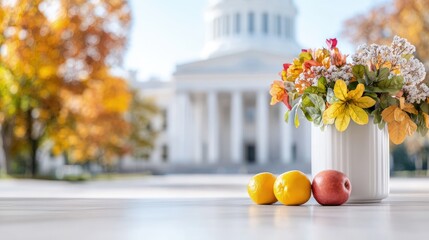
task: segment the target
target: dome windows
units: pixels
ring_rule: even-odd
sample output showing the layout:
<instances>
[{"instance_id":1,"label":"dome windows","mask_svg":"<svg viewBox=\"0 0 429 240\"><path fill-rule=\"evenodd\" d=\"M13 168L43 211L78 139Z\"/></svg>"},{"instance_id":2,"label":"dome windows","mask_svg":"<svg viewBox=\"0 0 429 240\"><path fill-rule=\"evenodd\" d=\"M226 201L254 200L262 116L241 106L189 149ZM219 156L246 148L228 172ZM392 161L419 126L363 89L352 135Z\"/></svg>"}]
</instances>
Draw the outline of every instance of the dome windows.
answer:
<instances>
[{"instance_id":1,"label":"dome windows","mask_svg":"<svg viewBox=\"0 0 429 240\"><path fill-rule=\"evenodd\" d=\"M269 18L268 13L263 13L262 16L262 31L264 35L268 35L269 31Z\"/></svg>"},{"instance_id":2,"label":"dome windows","mask_svg":"<svg viewBox=\"0 0 429 240\"><path fill-rule=\"evenodd\" d=\"M238 35L239 33L240 35L241 27L241 17L240 13L236 13L234 17L234 33Z\"/></svg>"},{"instance_id":3,"label":"dome windows","mask_svg":"<svg viewBox=\"0 0 429 240\"><path fill-rule=\"evenodd\" d=\"M254 12L249 12L248 15L248 32L249 34L253 34L255 31L255 16Z\"/></svg>"},{"instance_id":4,"label":"dome windows","mask_svg":"<svg viewBox=\"0 0 429 240\"><path fill-rule=\"evenodd\" d=\"M289 18L291 17L286 17L285 20L285 34L286 38L291 39L293 38L293 34L294 30L293 29L294 25L293 23L293 19Z\"/></svg>"},{"instance_id":5,"label":"dome windows","mask_svg":"<svg viewBox=\"0 0 429 240\"><path fill-rule=\"evenodd\" d=\"M229 15L225 15L227 16L224 16L224 27L223 25L224 31L224 35L227 36L229 35L230 31L230 19Z\"/></svg>"},{"instance_id":6,"label":"dome windows","mask_svg":"<svg viewBox=\"0 0 429 240\"><path fill-rule=\"evenodd\" d=\"M281 22L282 23L281 17L282 16L278 15L276 17L276 33L278 37L279 35L279 38L282 34L282 26Z\"/></svg>"},{"instance_id":7,"label":"dome windows","mask_svg":"<svg viewBox=\"0 0 429 240\"><path fill-rule=\"evenodd\" d=\"M244 33L251 36L265 36L290 39L293 39L294 31L294 22L293 17L283 16L280 14L272 14L265 12L258 13L253 11L246 12L248 13L237 12L229 14L225 14L219 15L213 18L211 26L212 30L211 34L213 39L217 39L225 37L237 37Z\"/></svg>"}]
</instances>

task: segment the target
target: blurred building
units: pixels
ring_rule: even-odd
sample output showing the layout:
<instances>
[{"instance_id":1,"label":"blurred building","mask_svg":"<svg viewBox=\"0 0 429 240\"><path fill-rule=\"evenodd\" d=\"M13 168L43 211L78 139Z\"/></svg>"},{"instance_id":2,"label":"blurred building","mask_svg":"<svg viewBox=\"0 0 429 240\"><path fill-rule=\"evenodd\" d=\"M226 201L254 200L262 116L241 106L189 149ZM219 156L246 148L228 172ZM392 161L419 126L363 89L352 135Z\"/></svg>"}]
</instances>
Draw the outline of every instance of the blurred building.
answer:
<instances>
[{"instance_id":1,"label":"blurred building","mask_svg":"<svg viewBox=\"0 0 429 240\"><path fill-rule=\"evenodd\" d=\"M189 63L178 65L171 81L148 80L143 82L133 81L141 90L142 96L155 99L164 112L164 117L156 120L153 126L162 131L157 142L156 148L149 160L153 163L172 163L206 165L241 165L251 163L264 164L289 164L297 161L310 162L310 129L305 120L299 129L295 129L292 125L284 123L285 106L270 106L269 87L273 80L279 79L278 73L282 68L282 63L289 62L301 51L295 37L295 19L297 10L292 0L210 0L205 14L206 40L202 59Z\"/></svg>"}]
</instances>

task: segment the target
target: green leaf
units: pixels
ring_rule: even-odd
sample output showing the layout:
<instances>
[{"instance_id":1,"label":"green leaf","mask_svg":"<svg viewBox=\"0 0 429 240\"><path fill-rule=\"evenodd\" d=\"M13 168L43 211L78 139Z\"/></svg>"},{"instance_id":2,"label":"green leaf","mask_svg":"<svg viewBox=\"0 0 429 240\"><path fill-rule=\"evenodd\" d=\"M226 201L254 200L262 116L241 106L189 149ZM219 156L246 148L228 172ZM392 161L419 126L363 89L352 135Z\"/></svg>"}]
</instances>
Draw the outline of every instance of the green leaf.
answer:
<instances>
[{"instance_id":1,"label":"green leaf","mask_svg":"<svg viewBox=\"0 0 429 240\"><path fill-rule=\"evenodd\" d=\"M293 92L295 93L289 93L289 99L293 100L291 102L291 106L295 106L297 104L301 101L301 95L297 92Z\"/></svg>"},{"instance_id":2,"label":"green leaf","mask_svg":"<svg viewBox=\"0 0 429 240\"><path fill-rule=\"evenodd\" d=\"M371 86L366 86L365 89L366 92L379 93L384 93L385 91L386 90L377 87Z\"/></svg>"},{"instance_id":3,"label":"green leaf","mask_svg":"<svg viewBox=\"0 0 429 240\"><path fill-rule=\"evenodd\" d=\"M372 98L376 100L378 100L378 95L376 93L372 92L366 92L362 95L365 96L367 96Z\"/></svg>"},{"instance_id":4,"label":"green leaf","mask_svg":"<svg viewBox=\"0 0 429 240\"><path fill-rule=\"evenodd\" d=\"M285 112L287 113L284 114L284 120L287 124L288 123L291 110L290 112L289 110Z\"/></svg>"},{"instance_id":5,"label":"green leaf","mask_svg":"<svg viewBox=\"0 0 429 240\"><path fill-rule=\"evenodd\" d=\"M375 124L378 124L382 122L382 118L381 113L382 112L381 108L379 108L375 109L375 110L371 112L371 117L372 115L374 119L373 123Z\"/></svg>"},{"instance_id":6,"label":"green leaf","mask_svg":"<svg viewBox=\"0 0 429 240\"><path fill-rule=\"evenodd\" d=\"M327 96L326 98L328 103L331 104L332 104L338 101L338 100L335 95L332 88L328 88L327 92Z\"/></svg>"},{"instance_id":7,"label":"green leaf","mask_svg":"<svg viewBox=\"0 0 429 240\"><path fill-rule=\"evenodd\" d=\"M318 95L314 94L309 94L308 97L312 103L313 103L316 108L318 108L322 113L325 109L325 103L323 99L323 98Z\"/></svg>"},{"instance_id":8,"label":"green leaf","mask_svg":"<svg viewBox=\"0 0 429 240\"><path fill-rule=\"evenodd\" d=\"M311 116L308 112L307 109L310 108L315 108L313 107L309 107L307 108L301 107L301 110L308 121L312 122L313 120Z\"/></svg>"},{"instance_id":9,"label":"green leaf","mask_svg":"<svg viewBox=\"0 0 429 240\"><path fill-rule=\"evenodd\" d=\"M395 76L390 79L383 80L376 83L375 86L382 90L384 92L395 93L402 89L404 83L403 79L404 78L399 76Z\"/></svg>"},{"instance_id":10,"label":"green leaf","mask_svg":"<svg viewBox=\"0 0 429 240\"><path fill-rule=\"evenodd\" d=\"M349 84L348 86L349 90L355 90L357 86L359 83L360 82L355 81L350 83Z\"/></svg>"},{"instance_id":11,"label":"green leaf","mask_svg":"<svg viewBox=\"0 0 429 240\"><path fill-rule=\"evenodd\" d=\"M382 68L378 70L377 81L380 81L387 80L389 76L390 72L391 71L387 68Z\"/></svg>"},{"instance_id":12,"label":"green leaf","mask_svg":"<svg viewBox=\"0 0 429 240\"><path fill-rule=\"evenodd\" d=\"M314 107L310 107L306 109L308 113L311 117L313 122L316 126L320 126L322 123L322 111L321 113L320 109Z\"/></svg>"},{"instance_id":13,"label":"green leaf","mask_svg":"<svg viewBox=\"0 0 429 240\"><path fill-rule=\"evenodd\" d=\"M309 97L310 94L305 94L302 98L302 100L301 105L306 108L307 107L309 107L314 106L314 105L310 98Z\"/></svg>"},{"instance_id":14,"label":"green leaf","mask_svg":"<svg viewBox=\"0 0 429 240\"><path fill-rule=\"evenodd\" d=\"M362 79L364 76L365 71L365 67L362 65L355 65L354 67L353 65L352 72L353 76L357 79Z\"/></svg>"},{"instance_id":15,"label":"green leaf","mask_svg":"<svg viewBox=\"0 0 429 240\"><path fill-rule=\"evenodd\" d=\"M420 112L416 117L413 117L413 121L416 123L417 127L417 132L423 136L425 136L427 134L428 130L426 127L426 124L423 116Z\"/></svg>"},{"instance_id":16,"label":"green leaf","mask_svg":"<svg viewBox=\"0 0 429 240\"><path fill-rule=\"evenodd\" d=\"M300 124L298 112L298 109L296 109L295 112L294 124L296 128L298 128Z\"/></svg>"},{"instance_id":17,"label":"green leaf","mask_svg":"<svg viewBox=\"0 0 429 240\"><path fill-rule=\"evenodd\" d=\"M369 70L368 66L365 66L365 75L366 85L371 85L376 79L376 73L374 72Z\"/></svg>"},{"instance_id":18,"label":"green leaf","mask_svg":"<svg viewBox=\"0 0 429 240\"><path fill-rule=\"evenodd\" d=\"M420 108L423 112L428 113L429 113L429 106L427 102L423 102L420 104Z\"/></svg>"},{"instance_id":19,"label":"green leaf","mask_svg":"<svg viewBox=\"0 0 429 240\"><path fill-rule=\"evenodd\" d=\"M390 106L394 105L398 105L398 101L397 99L392 97L391 94L387 93L383 93L380 97L380 106L383 110L384 109Z\"/></svg>"},{"instance_id":20,"label":"green leaf","mask_svg":"<svg viewBox=\"0 0 429 240\"><path fill-rule=\"evenodd\" d=\"M317 83L318 91L321 93L326 93L326 88L327 82L325 77L320 77L318 80L318 85Z\"/></svg>"},{"instance_id":21,"label":"green leaf","mask_svg":"<svg viewBox=\"0 0 429 240\"><path fill-rule=\"evenodd\" d=\"M307 87L304 91L304 93L317 93L319 92L318 87L314 86L309 86L311 87Z\"/></svg>"}]
</instances>

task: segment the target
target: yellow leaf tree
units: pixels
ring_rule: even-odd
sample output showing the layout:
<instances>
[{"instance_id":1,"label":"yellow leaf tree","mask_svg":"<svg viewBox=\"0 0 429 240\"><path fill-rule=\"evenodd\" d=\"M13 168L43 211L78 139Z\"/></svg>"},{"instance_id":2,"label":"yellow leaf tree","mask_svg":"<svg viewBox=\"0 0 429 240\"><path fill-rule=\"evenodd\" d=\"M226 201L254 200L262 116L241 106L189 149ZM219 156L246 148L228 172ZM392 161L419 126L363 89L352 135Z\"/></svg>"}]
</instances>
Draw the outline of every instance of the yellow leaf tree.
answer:
<instances>
[{"instance_id":1,"label":"yellow leaf tree","mask_svg":"<svg viewBox=\"0 0 429 240\"><path fill-rule=\"evenodd\" d=\"M124 80L112 75L110 69L120 64L130 23L130 10L126 0L117 0L113 1L63 0L54 1L48 0L18 0L3 2L0 14L0 45L1 49L0 62L0 105L3 145L8 159L24 154L29 160L29 169L33 177L37 172L37 151L46 139L54 142L53 153L61 153L67 150L81 152L81 156L77 153L76 160L91 159L94 155L91 151L95 148L108 156L110 152L120 153L121 144L119 139L127 134L127 125L124 118L130 99L130 94ZM105 136L102 140L96 141L101 135Z\"/></svg>"},{"instance_id":2,"label":"yellow leaf tree","mask_svg":"<svg viewBox=\"0 0 429 240\"><path fill-rule=\"evenodd\" d=\"M344 23L344 33L353 43L373 43L388 44L396 34L407 39L418 49L417 56L426 66L429 62L429 24L427 24L427 16L429 13L429 0L392 0L372 9L368 12L352 17Z\"/></svg>"}]
</instances>

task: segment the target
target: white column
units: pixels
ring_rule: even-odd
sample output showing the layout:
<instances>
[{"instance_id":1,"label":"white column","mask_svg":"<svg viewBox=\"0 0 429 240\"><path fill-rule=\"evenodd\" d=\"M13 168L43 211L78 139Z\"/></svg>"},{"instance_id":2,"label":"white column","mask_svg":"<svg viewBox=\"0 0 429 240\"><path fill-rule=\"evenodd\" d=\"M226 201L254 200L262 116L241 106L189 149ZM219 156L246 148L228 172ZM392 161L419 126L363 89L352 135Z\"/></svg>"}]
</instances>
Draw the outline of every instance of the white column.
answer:
<instances>
[{"instance_id":1,"label":"white column","mask_svg":"<svg viewBox=\"0 0 429 240\"><path fill-rule=\"evenodd\" d=\"M202 99L200 95L195 96L194 109L194 142L193 146L194 150L194 162L197 163L201 163L203 159L202 138L202 132L203 116L203 112Z\"/></svg>"},{"instance_id":2,"label":"white column","mask_svg":"<svg viewBox=\"0 0 429 240\"><path fill-rule=\"evenodd\" d=\"M242 94L237 91L232 93L231 98L231 159L233 163L241 163L243 159L243 107Z\"/></svg>"},{"instance_id":3,"label":"white column","mask_svg":"<svg viewBox=\"0 0 429 240\"><path fill-rule=\"evenodd\" d=\"M179 147L180 137L180 131L179 133L180 125L180 112L179 95L180 94L176 93L173 100L171 105L168 108L168 134L169 138L168 140L169 146L168 161L174 163L178 159L180 152L179 154L180 145Z\"/></svg>"},{"instance_id":4,"label":"white column","mask_svg":"<svg viewBox=\"0 0 429 240\"><path fill-rule=\"evenodd\" d=\"M286 163L290 163L292 162L292 158L293 136L293 116L291 117L290 118L288 123L285 122L284 118L285 112L286 114L287 109L285 106L281 105L280 107L279 105L279 119L280 129L281 129L279 138L280 146L280 154L281 162Z\"/></svg>"},{"instance_id":5,"label":"white column","mask_svg":"<svg viewBox=\"0 0 429 240\"><path fill-rule=\"evenodd\" d=\"M192 145L193 141L192 126L192 112L190 98L189 94L185 92L179 92L177 98L176 120L176 143L173 143L177 146L176 152L176 156L171 156L176 159L180 162L188 162L192 157Z\"/></svg>"},{"instance_id":6,"label":"white column","mask_svg":"<svg viewBox=\"0 0 429 240\"><path fill-rule=\"evenodd\" d=\"M259 163L268 163L268 137L269 129L268 120L269 114L268 109L269 105L267 92L257 92L256 106L257 134L257 149L256 147L257 161Z\"/></svg>"},{"instance_id":7,"label":"white column","mask_svg":"<svg viewBox=\"0 0 429 240\"><path fill-rule=\"evenodd\" d=\"M217 93L215 92L209 92L207 95L207 99L208 121L208 162L211 163L215 163L220 160L219 159L219 137L218 104Z\"/></svg>"},{"instance_id":8,"label":"white column","mask_svg":"<svg viewBox=\"0 0 429 240\"><path fill-rule=\"evenodd\" d=\"M185 119L186 113L186 94L182 92L178 94L178 106L176 111L177 113L177 120L176 118L177 124L177 135L178 133L177 140L178 142L176 143L177 147L177 154L176 159L177 157L178 161L183 162L185 158L185 147L186 135L185 137L186 131L186 123Z\"/></svg>"},{"instance_id":9,"label":"white column","mask_svg":"<svg viewBox=\"0 0 429 240\"><path fill-rule=\"evenodd\" d=\"M184 100L183 121L183 143L182 141L183 147L182 146L183 154L183 158L184 162L188 163L192 160L193 156L193 150L194 136L193 131L195 130L194 127L193 109L192 106L191 97L189 93L184 93Z\"/></svg>"}]
</instances>

